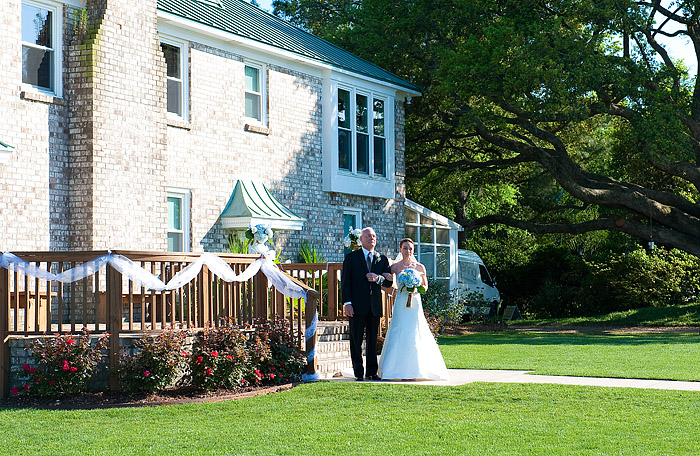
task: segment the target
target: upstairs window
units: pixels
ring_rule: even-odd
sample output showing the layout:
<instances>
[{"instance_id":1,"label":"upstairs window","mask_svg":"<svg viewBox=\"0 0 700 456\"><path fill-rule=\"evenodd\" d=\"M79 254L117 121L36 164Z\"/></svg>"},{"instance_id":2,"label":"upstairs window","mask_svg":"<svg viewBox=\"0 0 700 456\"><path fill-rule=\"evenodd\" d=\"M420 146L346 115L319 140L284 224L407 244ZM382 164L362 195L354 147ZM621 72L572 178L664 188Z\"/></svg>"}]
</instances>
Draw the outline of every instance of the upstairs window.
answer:
<instances>
[{"instance_id":1,"label":"upstairs window","mask_svg":"<svg viewBox=\"0 0 700 456\"><path fill-rule=\"evenodd\" d=\"M264 93L264 82L263 77L264 73L262 67L248 64L244 69L245 117L255 120L258 123L264 123L265 114Z\"/></svg>"},{"instance_id":2,"label":"upstairs window","mask_svg":"<svg viewBox=\"0 0 700 456\"><path fill-rule=\"evenodd\" d=\"M60 96L60 50L56 47L60 45L60 12L58 6L53 6L49 4L30 2L22 2L22 33L22 82Z\"/></svg>"},{"instance_id":3,"label":"upstairs window","mask_svg":"<svg viewBox=\"0 0 700 456\"><path fill-rule=\"evenodd\" d=\"M384 114L385 100L370 94L355 92L350 89L339 88L337 93L338 105L337 127L338 131L338 168L355 174L376 177L387 177L385 119Z\"/></svg>"},{"instance_id":4,"label":"upstairs window","mask_svg":"<svg viewBox=\"0 0 700 456\"><path fill-rule=\"evenodd\" d=\"M166 65L167 108L169 116L182 120L187 120L188 114L188 91L187 78L188 74L187 63L187 49L186 42L161 37L161 47Z\"/></svg>"}]
</instances>

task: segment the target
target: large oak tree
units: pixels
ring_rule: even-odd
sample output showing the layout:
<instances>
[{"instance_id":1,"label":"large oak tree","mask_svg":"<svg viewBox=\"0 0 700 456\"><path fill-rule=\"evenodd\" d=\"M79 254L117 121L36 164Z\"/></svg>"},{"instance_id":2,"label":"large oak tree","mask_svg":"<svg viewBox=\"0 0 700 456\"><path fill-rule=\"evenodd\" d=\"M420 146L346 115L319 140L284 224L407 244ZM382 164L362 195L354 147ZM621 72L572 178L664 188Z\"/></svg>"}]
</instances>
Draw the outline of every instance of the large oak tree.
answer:
<instances>
[{"instance_id":1,"label":"large oak tree","mask_svg":"<svg viewBox=\"0 0 700 456\"><path fill-rule=\"evenodd\" d=\"M494 173L500 181L533 189L533 182L549 179L552 185L542 195L530 194L527 211L515 206L473 219L458 213L456 219L468 229L499 223L538 233L583 233L605 229L655 241L700 256L700 88L697 79L689 78L684 63L673 60L660 40L664 37L687 37L698 54L700 47L700 6L696 0L406 0L276 0L276 12L319 35L424 87L424 93L407 107L407 175L417 180L432 176L464 176L464 172Z\"/></svg>"}]
</instances>

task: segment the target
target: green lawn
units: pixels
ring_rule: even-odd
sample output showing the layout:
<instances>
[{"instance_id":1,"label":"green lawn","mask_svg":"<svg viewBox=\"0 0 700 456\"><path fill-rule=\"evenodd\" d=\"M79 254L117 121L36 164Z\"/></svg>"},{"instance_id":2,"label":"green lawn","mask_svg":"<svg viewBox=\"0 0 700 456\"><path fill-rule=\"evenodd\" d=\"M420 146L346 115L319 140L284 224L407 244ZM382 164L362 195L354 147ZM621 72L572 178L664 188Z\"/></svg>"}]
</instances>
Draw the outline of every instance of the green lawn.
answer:
<instances>
[{"instance_id":1,"label":"green lawn","mask_svg":"<svg viewBox=\"0 0 700 456\"><path fill-rule=\"evenodd\" d=\"M700 338L699 334L653 333L619 334L614 335L517 331L508 331L497 333L479 333L458 337L445 337L440 340L441 349L448 367L471 369L503 369L532 370L536 374L657 379L700 381L700 351L698 345Z\"/></svg>"},{"instance_id":2,"label":"green lawn","mask_svg":"<svg viewBox=\"0 0 700 456\"><path fill-rule=\"evenodd\" d=\"M287 392L228 402L131 409L83 410L75 411L0 410L0 455L52 455L73 454L96 455L421 455L677 455L700 454L700 439L696 430L700 407L700 393L692 392L556 385L475 383L457 387L375 384L348 382L323 382L301 385ZM448 367L531 369L542 374L644 376L653 378L698 379L698 356L692 352L699 336L683 334L643 334L619 336L511 332L473 335L440 339Z\"/></svg>"}]
</instances>

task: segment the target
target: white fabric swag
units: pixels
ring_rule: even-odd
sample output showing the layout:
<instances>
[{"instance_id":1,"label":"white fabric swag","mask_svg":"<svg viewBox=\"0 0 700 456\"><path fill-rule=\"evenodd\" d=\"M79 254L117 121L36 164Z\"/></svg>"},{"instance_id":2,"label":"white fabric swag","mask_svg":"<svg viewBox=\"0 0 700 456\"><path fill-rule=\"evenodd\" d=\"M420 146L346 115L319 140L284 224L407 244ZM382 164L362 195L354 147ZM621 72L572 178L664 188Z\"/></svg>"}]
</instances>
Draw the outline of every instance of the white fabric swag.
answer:
<instances>
[{"instance_id":1,"label":"white fabric swag","mask_svg":"<svg viewBox=\"0 0 700 456\"><path fill-rule=\"evenodd\" d=\"M159 291L172 290L182 287L196 277L205 264L218 278L227 282L243 282L248 280L261 270L275 288L284 295L291 298L301 298L306 299L306 290L291 280L269 259L262 257L257 259L238 275L232 270L228 264L219 257L210 253L204 253L195 261L176 274L167 284L125 256L109 253L70 269L57 274L44 270L28 262L9 252L4 252L0 257L0 268L22 272L23 274L48 281L56 281L64 283L71 283L93 275L108 264L130 280L150 290Z\"/></svg>"}]
</instances>

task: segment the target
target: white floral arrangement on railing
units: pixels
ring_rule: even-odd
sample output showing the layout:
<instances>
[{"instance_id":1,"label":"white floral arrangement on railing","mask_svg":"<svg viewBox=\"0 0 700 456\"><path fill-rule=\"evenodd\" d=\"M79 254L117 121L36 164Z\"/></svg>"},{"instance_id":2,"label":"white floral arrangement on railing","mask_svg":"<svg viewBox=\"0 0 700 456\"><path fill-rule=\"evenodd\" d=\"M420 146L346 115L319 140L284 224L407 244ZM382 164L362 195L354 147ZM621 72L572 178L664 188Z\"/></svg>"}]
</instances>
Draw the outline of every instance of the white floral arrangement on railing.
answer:
<instances>
[{"instance_id":1,"label":"white floral arrangement on railing","mask_svg":"<svg viewBox=\"0 0 700 456\"><path fill-rule=\"evenodd\" d=\"M266 258L271 255L274 259L275 254L274 245L272 242L273 232L270 225L257 224L259 225L251 225L245 233L245 237L251 241L251 244L249 248L249 253L263 254Z\"/></svg>"},{"instance_id":2,"label":"white floral arrangement on railing","mask_svg":"<svg viewBox=\"0 0 700 456\"><path fill-rule=\"evenodd\" d=\"M361 247L360 237L362 233L362 229L354 229L350 226L349 233L345 237L343 241L343 246L350 249L355 250Z\"/></svg>"}]
</instances>

